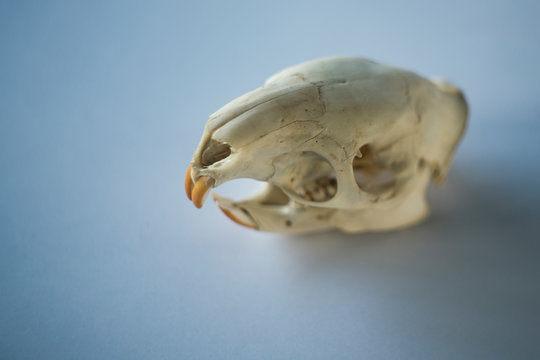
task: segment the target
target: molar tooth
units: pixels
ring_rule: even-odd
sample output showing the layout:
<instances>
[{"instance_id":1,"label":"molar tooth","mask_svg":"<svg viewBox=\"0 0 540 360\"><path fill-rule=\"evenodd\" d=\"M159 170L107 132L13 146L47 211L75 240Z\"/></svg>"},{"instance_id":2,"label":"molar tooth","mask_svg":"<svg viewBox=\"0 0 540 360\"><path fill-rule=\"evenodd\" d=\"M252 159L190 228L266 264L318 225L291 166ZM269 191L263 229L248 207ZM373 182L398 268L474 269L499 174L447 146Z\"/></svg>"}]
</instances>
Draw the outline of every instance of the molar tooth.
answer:
<instances>
[{"instance_id":1,"label":"molar tooth","mask_svg":"<svg viewBox=\"0 0 540 360\"><path fill-rule=\"evenodd\" d=\"M336 194L337 190L337 185L332 183L330 183L325 189L326 193L327 191L328 196L332 197Z\"/></svg>"},{"instance_id":2,"label":"molar tooth","mask_svg":"<svg viewBox=\"0 0 540 360\"><path fill-rule=\"evenodd\" d=\"M321 186L317 186L312 190L313 198L316 201L323 201L325 197L325 194L323 189Z\"/></svg>"}]
</instances>

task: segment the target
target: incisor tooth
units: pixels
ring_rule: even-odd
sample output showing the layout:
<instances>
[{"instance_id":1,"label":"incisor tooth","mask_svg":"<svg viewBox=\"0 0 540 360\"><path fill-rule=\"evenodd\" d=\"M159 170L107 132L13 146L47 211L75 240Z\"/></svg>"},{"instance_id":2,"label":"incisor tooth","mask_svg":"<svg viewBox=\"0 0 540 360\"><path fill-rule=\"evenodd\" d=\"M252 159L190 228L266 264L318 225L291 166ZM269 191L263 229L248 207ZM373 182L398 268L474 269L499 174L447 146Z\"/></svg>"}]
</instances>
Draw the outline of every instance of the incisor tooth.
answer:
<instances>
[{"instance_id":1,"label":"incisor tooth","mask_svg":"<svg viewBox=\"0 0 540 360\"><path fill-rule=\"evenodd\" d=\"M192 200L193 180L192 182L191 173L191 165L189 165L185 176L185 188L186 194L189 200Z\"/></svg>"},{"instance_id":2,"label":"incisor tooth","mask_svg":"<svg viewBox=\"0 0 540 360\"><path fill-rule=\"evenodd\" d=\"M191 195L191 198L194 204L197 208L201 208L204 202L206 195L214 183L214 179L207 176L202 176L197 179L194 185Z\"/></svg>"},{"instance_id":3,"label":"incisor tooth","mask_svg":"<svg viewBox=\"0 0 540 360\"><path fill-rule=\"evenodd\" d=\"M242 226L256 230L258 230L256 226L243 222L239 219L229 210L222 207L218 205L219 209L230 219L234 222Z\"/></svg>"},{"instance_id":4,"label":"incisor tooth","mask_svg":"<svg viewBox=\"0 0 540 360\"><path fill-rule=\"evenodd\" d=\"M240 225L256 230L258 230L258 228L255 224L251 224L247 222L242 220L237 216L233 213L232 208L233 204L231 201L220 196L215 193L212 193L213 200L215 201L221 211L230 219L234 222Z\"/></svg>"}]
</instances>

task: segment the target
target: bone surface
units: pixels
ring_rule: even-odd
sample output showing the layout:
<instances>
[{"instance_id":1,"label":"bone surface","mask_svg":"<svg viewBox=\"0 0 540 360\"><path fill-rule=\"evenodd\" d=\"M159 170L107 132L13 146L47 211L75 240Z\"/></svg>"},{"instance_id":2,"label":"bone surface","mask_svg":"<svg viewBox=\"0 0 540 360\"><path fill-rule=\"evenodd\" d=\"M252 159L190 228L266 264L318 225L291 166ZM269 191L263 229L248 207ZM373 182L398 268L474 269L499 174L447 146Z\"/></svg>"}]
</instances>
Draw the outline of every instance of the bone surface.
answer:
<instances>
[{"instance_id":1,"label":"bone surface","mask_svg":"<svg viewBox=\"0 0 540 360\"><path fill-rule=\"evenodd\" d=\"M267 231L302 233L336 229L348 232L379 231L400 228L421 222L429 212L424 192L431 179L441 185L448 172L456 148L465 130L468 113L466 101L461 91L450 83L442 80L429 80L411 72L362 58L335 57L316 60L288 68L269 78L264 85L234 100L210 116L186 174L185 186L188 197L199 208L211 189L233 179L250 178L265 182L259 194L243 201L236 201L214 194L214 200L224 213L235 222L250 228Z\"/></svg>"}]
</instances>

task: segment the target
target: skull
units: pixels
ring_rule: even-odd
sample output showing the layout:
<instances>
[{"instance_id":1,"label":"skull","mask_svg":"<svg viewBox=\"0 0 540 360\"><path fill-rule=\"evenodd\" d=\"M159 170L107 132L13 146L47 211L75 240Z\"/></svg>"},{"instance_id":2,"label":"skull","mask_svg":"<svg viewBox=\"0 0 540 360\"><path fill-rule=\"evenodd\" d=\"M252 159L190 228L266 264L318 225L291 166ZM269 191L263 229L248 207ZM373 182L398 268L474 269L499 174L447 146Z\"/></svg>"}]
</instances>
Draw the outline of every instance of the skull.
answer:
<instances>
[{"instance_id":1,"label":"skull","mask_svg":"<svg viewBox=\"0 0 540 360\"><path fill-rule=\"evenodd\" d=\"M197 208L201 207L209 190L233 179L250 178L265 182L262 191L251 198L237 202L212 193L213 198L224 213L234 221L245 226L260 230L299 233L319 231L336 228L347 232L376 231L400 228L419 222L429 214L424 192L431 178L440 185L447 174L455 149L464 132L468 110L463 94L449 83L441 80L428 80L410 72L361 58L338 57L315 60L288 68L269 78L263 86L234 100L210 116L199 144L186 174L186 192Z\"/></svg>"}]
</instances>

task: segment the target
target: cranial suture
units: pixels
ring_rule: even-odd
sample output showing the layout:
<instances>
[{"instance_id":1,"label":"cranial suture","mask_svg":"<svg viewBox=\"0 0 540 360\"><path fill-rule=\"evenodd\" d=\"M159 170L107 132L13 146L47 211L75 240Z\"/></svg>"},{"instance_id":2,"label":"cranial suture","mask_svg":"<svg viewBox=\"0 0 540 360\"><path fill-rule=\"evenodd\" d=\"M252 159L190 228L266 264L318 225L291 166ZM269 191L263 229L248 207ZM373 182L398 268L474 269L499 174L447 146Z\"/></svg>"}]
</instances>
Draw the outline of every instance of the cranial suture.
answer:
<instances>
[{"instance_id":1,"label":"cranial suture","mask_svg":"<svg viewBox=\"0 0 540 360\"><path fill-rule=\"evenodd\" d=\"M199 145L188 168L185 181L186 193L196 206L201 207L209 190L233 179L250 178L266 182L260 192L247 200L234 201L212 193L213 198L225 214L239 224L259 230L299 233L318 231L336 228L347 232L378 231L404 227L420 222L429 214L424 192L431 178L440 185L447 175L455 150L464 132L468 116L467 104L461 91L449 83L441 80L428 80L411 72L360 58L335 57L316 60L288 68L269 78L264 85L234 100L210 116Z\"/></svg>"}]
</instances>

